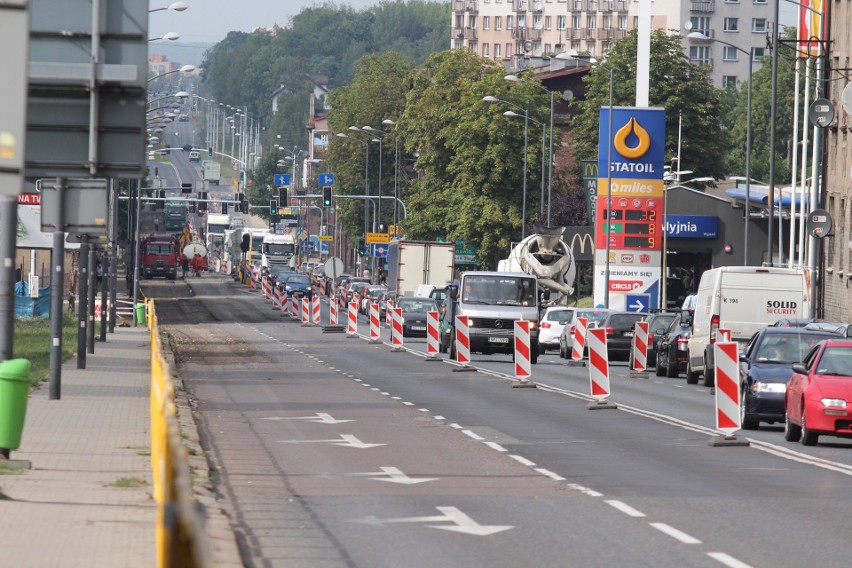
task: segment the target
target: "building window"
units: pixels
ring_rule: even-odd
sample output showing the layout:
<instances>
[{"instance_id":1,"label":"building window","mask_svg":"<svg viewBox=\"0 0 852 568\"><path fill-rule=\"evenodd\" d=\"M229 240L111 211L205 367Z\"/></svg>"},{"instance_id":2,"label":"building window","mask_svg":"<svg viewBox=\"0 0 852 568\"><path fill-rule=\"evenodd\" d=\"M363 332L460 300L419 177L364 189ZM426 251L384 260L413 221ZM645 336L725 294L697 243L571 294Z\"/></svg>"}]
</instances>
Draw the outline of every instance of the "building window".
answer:
<instances>
[{"instance_id":1,"label":"building window","mask_svg":"<svg viewBox=\"0 0 852 568\"><path fill-rule=\"evenodd\" d=\"M725 0L725 3L738 4L739 2L739 0Z\"/></svg>"},{"instance_id":2,"label":"building window","mask_svg":"<svg viewBox=\"0 0 852 568\"><path fill-rule=\"evenodd\" d=\"M463 41L461 40L455 40L454 44L454 48L456 49L460 49L463 48Z\"/></svg>"},{"instance_id":3,"label":"building window","mask_svg":"<svg viewBox=\"0 0 852 568\"><path fill-rule=\"evenodd\" d=\"M753 18L752 21L752 32L757 33L765 33L767 30L767 20L764 18Z\"/></svg>"},{"instance_id":4,"label":"building window","mask_svg":"<svg viewBox=\"0 0 852 568\"><path fill-rule=\"evenodd\" d=\"M520 13L517 17L517 27L520 28L525 28L527 27L526 22L526 15L522 15Z\"/></svg>"},{"instance_id":5,"label":"building window","mask_svg":"<svg viewBox=\"0 0 852 568\"><path fill-rule=\"evenodd\" d=\"M506 18L506 29L510 30L514 29L514 16L512 15L507 15Z\"/></svg>"},{"instance_id":6,"label":"building window","mask_svg":"<svg viewBox=\"0 0 852 568\"><path fill-rule=\"evenodd\" d=\"M622 30L626 30L628 25L628 16L626 15L619 15L618 18L618 29Z\"/></svg>"},{"instance_id":7,"label":"building window","mask_svg":"<svg viewBox=\"0 0 852 568\"><path fill-rule=\"evenodd\" d=\"M495 23L495 30L499 30L498 31L502 29L502 16L495 16L494 25Z\"/></svg>"},{"instance_id":8,"label":"building window","mask_svg":"<svg viewBox=\"0 0 852 568\"><path fill-rule=\"evenodd\" d=\"M464 16L462 15L456 15L455 18L455 26L456 28L460 28L464 27Z\"/></svg>"},{"instance_id":9,"label":"building window","mask_svg":"<svg viewBox=\"0 0 852 568\"><path fill-rule=\"evenodd\" d=\"M561 16L557 16L557 29L560 30L566 30L567 18L565 15L559 15Z\"/></svg>"},{"instance_id":10,"label":"building window","mask_svg":"<svg viewBox=\"0 0 852 568\"><path fill-rule=\"evenodd\" d=\"M692 31L698 32L710 37L710 18L708 17L694 16L690 18L690 23L692 27Z\"/></svg>"},{"instance_id":11,"label":"building window","mask_svg":"<svg viewBox=\"0 0 852 568\"><path fill-rule=\"evenodd\" d=\"M476 41L472 41L470 42L469 43L469 50L474 53L478 53L478 44Z\"/></svg>"},{"instance_id":12,"label":"building window","mask_svg":"<svg viewBox=\"0 0 852 568\"><path fill-rule=\"evenodd\" d=\"M726 90L731 89L737 89L737 76L733 75L726 75L722 77L722 88Z\"/></svg>"},{"instance_id":13,"label":"building window","mask_svg":"<svg viewBox=\"0 0 852 568\"><path fill-rule=\"evenodd\" d=\"M501 57L501 44L497 43L495 43L494 48L494 55L495 59L500 59Z\"/></svg>"},{"instance_id":14,"label":"building window","mask_svg":"<svg viewBox=\"0 0 852 568\"><path fill-rule=\"evenodd\" d=\"M540 15L534 15L533 18L533 27L538 30L542 29L543 23L542 16Z\"/></svg>"},{"instance_id":15,"label":"building window","mask_svg":"<svg viewBox=\"0 0 852 568\"><path fill-rule=\"evenodd\" d=\"M610 15L604 15L602 18L602 26L605 30L612 27L612 16Z\"/></svg>"},{"instance_id":16,"label":"building window","mask_svg":"<svg viewBox=\"0 0 852 568\"><path fill-rule=\"evenodd\" d=\"M754 4L763 5L767 4L767 0L753 0L753 2Z\"/></svg>"},{"instance_id":17,"label":"building window","mask_svg":"<svg viewBox=\"0 0 852 568\"><path fill-rule=\"evenodd\" d=\"M765 48L761 47L759 48L755 47L754 49L753 47L753 61L757 61L759 62L764 56L765 52Z\"/></svg>"},{"instance_id":18,"label":"building window","mask_svg":"<svg viewBox=\"0 0 852 568\"><path fill-rule=\"evenodd\" d=\"M572 28L578 30L582 28L581 17L580 15L572 15Z\"/></svg>"},{"instance_id":19,"label":"building window","mask_svg":"<svg viewBox=\"0 0 852 568\"><path fill-rule=\"evenodd\" d=\"M545 20L545 22L544 26L546 30L552 30L552 16L546 16L544 22Z\"/></svg>"},{"instance_id":20,"label":"building window","mask_svg":"<svg viewBox=\"0 0 852 568\"><path fill-rule=\"evenodd\" d=\"M483 43L482 46L482 56L487 58L488 56L489 58L489 43Z\"/></svg>"},{"instance_id":21,"label":"building window","mask_svg":"<svg viewBox=\"0 0 852 568\"><path fill-rule=\"evenodd\" d=\"M512 49L512 43L506 43L505 46L505 53L504 58L509 59L511 59L513 50Z\"/></svg>"},{"instance_id":22,"label":"building window","mask_svg":"<svg viewBox=\"0 0 852 568\"><path fill-rule=\"evenodd\" d=\"M596 16L594 15L589 15L588 14L586 23L587 23L586 27L591 30L595 29L597 28L596 21Z\"/></svg>"},{"instance_id":23,"label":"building window","mask_svg":"<svg viewBox=\"0 0 852 568\"><path fill-rule=\"evenodd\" d=\"M723 61L738 61L738 52L737 48L730 46L725 46L723 50Z\"/></svg>"},{"instance_id":24,"label":"building window","mask_svg":"<svg viewBox=\"0 0 852 568\"><path fill-rule=\"evenodd\" d=\"M724 32L738 32L738 18L724 18Z\"/></svg>"},{"instance_id":25,"label":"building window","mask_svg":"<svg viewBox=\"0 0 852 568\"><path fill-rule=\"evenodd\" d=\"M702 64L707 64L710 60L710 46L690 46L689 51L689 58L691 62Z\"/></svg>"},{"instance_id":26,"label":"building window","mask_svg":"<svg viewBox=\"0 0 852 568\"><path fill-rule=\"evenodd\" d=\"M483 16L482 25L483 23L483 30L490 30L490 26L491 20L490 16Z\"/></svg>"},{"instance_id":27,"label":"building window","mask_svg":"<svg viewBox=\"0 0 852 568\"><path fill-rule=\"evenodd\" d=\"M476 29L477 25L477 16L475 15L470 15L469 18L469 27L472 29Z\"/></svg>"},{"instance_id":28,"label":"building window","mask_svg":"<svg viewBox=\"0 0 852 568\"><path fill-rule=\"evenodd\" d=\"M553 49L551 44L547 43L545 43L544 46L544 54L553 53Z\"/></svg>"}]
</instances>

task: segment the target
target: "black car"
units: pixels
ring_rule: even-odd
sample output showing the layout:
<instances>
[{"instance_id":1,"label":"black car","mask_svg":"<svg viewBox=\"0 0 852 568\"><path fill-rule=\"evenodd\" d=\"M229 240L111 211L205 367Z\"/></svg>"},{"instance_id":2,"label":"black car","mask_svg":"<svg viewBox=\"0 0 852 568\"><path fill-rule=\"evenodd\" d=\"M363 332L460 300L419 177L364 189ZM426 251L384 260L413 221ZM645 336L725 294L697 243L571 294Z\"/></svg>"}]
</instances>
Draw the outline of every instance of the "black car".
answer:
<instances>
[{"instance_id":1,"label":"black car","mask_svg":"<svg viewBox=\"0 0 852 568\"><path fill-rule=\"evenodd\" d=\"M685 372L688 359L688 342L692 332L693 310L680 310L668 328L657 341L656 350L655 372L657 376L667 376L671 378L676 378L680 372ZM697 383L697 378L693 381L686 380L692 384Z\"/></svg>"},{"instance_id":2,"label":"black car","mask_svg":"<svg viewBox=\"0 0 852 568\"><path fill-rule=\"evenodd\" d=\"M645 320L649 323L648 332L648 344L646 358L646 364L648 368L656 366L656 345L659 340L667 331L671 324L679 313L675 311L661 311L652 314Z\"/></svg>"},{"instance_id":3,"label":"black car","mask_svg":"<svg viewBox=\"0 0 852 568\"><path fill-rule=\"evenodd\" d=\"M609 360L620 359L627 361L629 360L632 346L635 324L643 320L646 315L641 313L614 312L607 315L598 327L606 329L608 356Z\"/></svg>"},{"instance_id":4,"label":"black car","mask_svg":"<svg viewBox=\"0 0 852 568\"><path fill-rule=\"evenodd\" d=\"M437 304L434 299L423 297L404 297L399 299L396 307L401 308L403 317L402 333L403 337L426 337L427 333L427 312L438 310Z\"/></svg>"},{"instance_id":5,"label":"black car","mask_svg":"<svg viewBox=\"0 0 852 568\"><path fill-rule=\"evenodd\" d=\"M825 339L837 339L839 334L827 331L818 331L792 327L764 327L751 337L740 357L740 382L742 386L740 409L742 429L755 430L760 422L775 423L785 422L785 399L787 385L793 373L792 364L802 361L813 346Z\"/></svg>"}]
</instances>

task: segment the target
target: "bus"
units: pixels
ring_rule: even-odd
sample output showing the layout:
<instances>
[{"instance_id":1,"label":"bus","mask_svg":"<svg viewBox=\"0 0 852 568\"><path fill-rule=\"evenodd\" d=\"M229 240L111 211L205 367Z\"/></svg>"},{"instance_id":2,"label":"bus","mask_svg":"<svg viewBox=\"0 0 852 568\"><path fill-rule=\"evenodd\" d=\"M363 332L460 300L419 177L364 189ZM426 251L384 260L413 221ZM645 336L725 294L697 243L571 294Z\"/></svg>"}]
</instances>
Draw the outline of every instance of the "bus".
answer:
<instances>
[{"instance_id":1,"label":"bus","mask_svg":"<svg viewBox=\"0 0 852 568\"><path fill-rule=\"evenodd\" d=\"M183 230L187 222L187 203L183 200L166 200L164 207L164 230L169 231L177 232Z\"/></svg>"}]
</instances>

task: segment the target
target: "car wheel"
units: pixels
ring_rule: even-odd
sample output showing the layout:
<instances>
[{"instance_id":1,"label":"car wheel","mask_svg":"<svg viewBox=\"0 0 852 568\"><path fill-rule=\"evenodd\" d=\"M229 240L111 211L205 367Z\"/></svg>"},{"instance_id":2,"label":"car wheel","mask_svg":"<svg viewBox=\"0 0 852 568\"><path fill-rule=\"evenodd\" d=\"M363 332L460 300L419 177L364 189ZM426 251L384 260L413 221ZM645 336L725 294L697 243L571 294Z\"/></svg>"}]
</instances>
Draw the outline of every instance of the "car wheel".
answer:
<instances>
[{"instance_id":1,"label":"car wheel","mask_svg":"<svg viewBox=\"0 0 852 568\"><path fill-rule=\"evenodd\" d=\"M671 356L669 356L666 362L666 376L669 378L678 378L679 374L678 362L676 360L672 360Z\"/></svg>"},{"instance_id":2,"label":"car wheel","mask_svg":"<svg viewBox=\"0 0 852 568\"><path fill-rule=\"evenodd\" d=\"M692 370L691 364L688 360L687 364L686 379L687 384L697 384L699 379L700 373Z\"/></svg>"},{"instance_id":3,"label":"car wheel","mask_svg":"<svg viewBox=\"0 0 852 568\"><path fill-rule=\"evenodd\" d=\"M538 360L539 354L544 352L544 350L539 343L535 348L530 350L530 364L537 364Z\"/></svg>"},{"instance_id":4,"label":"car wheel","mask_svg":"<svg viewBox=\"0 0 852 568\"><path fill-rule=\"evenodd\" d=\"M565 348L560 341L559 352L559 357L563 359L567 358L566 356L566 352Z\"/></svg>"},{"instance_id":5,"label":"car wheel","mask_svg":"<svg viewBox=\"0 0 852 568\"><path fill-rule=\"evenodd\" d=\"M803 445L808 446L813 446L817 445L818 441L819 435L807 429L806 413L803 407L801 422L801 436L800 440Z\"/></svg>"},{"instance_id":6,"label":"car wheel","mask_svg":"<svg viewBox=\"0 0 852 568\"><path fill-rule=\"evenodd\" d=\"M703 383L705 387L713 387L715 384L715 379L713 370L707 366L707 362L705 358L704 362Z\"/></svg>"},{"instance_id":7,"label":"car wheel","mask_svg":"<svg viewBox=\"0 0 852 568\"><path fill-rule=\"evenodd\" d=\"M662 364L662 352L658 352L655 368L655 374L660 377L664 376L666 372Z\"/></svg>"},{"instance_id":8,"label":"car wheel","mask_svg":"<svg viewBox=\"0 0 852 568\"><path fill-rule=\"evenodd\" d=\"M450 337L449 354L450 359L455 361L457 360L456 345L455 336L455 332L453 332Z\"/></svg>"},{"instance_id":9,"label":"car wheel","mask_svg":"<svg viewBox=\"0 0 852 568\"><path fill-rule=\"evenodd\" d=\"M547 349L545 345L541 344L539 344L538 347L538 353L539 355L543 355L546 354Z\"/></svg>"},{"instance_id":10,"label":"car wheel","mask_svg":"<svg viewBox=\"0 0 852 568\"><path fill-rule=\"evenodd\" d=\"M785 420L784 437L786 441L791 442L797 442L801 439L802 431L800 426L792 423L788 414L785 414Z\"/></svg>"},{"instance_id":11,"label":"car wheel","mask_svg":"<svg viewBox=\"0 0 852 568\"><path fill-rule=\"evenodd\" d=\"M749 415L747 411L747 400L746 391L744 388L741 393L740 406L740 410L741 428L745 430L756 430L759 425L759 421Z\"/></svg>"}]
</instances>

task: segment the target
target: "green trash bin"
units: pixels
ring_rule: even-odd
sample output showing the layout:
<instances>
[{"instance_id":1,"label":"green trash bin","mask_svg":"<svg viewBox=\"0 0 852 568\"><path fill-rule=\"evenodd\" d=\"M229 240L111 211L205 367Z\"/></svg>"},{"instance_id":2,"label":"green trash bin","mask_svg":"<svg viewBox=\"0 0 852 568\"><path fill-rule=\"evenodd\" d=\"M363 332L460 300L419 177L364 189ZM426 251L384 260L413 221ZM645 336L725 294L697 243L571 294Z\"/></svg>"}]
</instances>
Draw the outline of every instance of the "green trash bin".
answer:
<instances>
[{"instance_id":1,"label":"green trash bin","mask_svg":"<svg viewBox=\"0 0 852 568\"><path fill-rule=\"evenodd\" d=\"M13 359L0 363L0 447L9 450L17 449L20 445L27 407L30 384L29 378L30 370L30 362L25 359Z\"/></svg>"},{"instance_id":2,"label":"green trash bin","mask_svg":"<svg viewBox=\"0 0 852 568\"><path fill-rule=\"evenodd\" d=\"M146 307L145 303L136 303L136 324L142 325L146 323Z\"/></svg>"}]
</instances>

